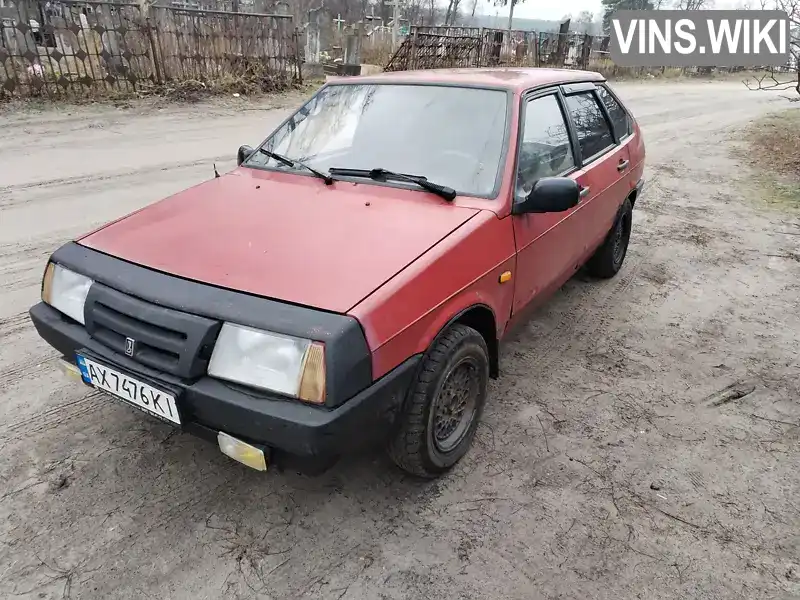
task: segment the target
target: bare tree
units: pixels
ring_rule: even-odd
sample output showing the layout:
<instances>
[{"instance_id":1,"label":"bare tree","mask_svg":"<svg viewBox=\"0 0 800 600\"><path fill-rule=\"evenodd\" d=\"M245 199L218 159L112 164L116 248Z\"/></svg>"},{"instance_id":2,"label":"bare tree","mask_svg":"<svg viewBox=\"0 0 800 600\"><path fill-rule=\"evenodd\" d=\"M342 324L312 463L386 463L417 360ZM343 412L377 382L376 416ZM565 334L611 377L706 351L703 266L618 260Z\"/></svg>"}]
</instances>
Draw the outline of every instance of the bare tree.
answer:
<instances>
[{"instance_id":1,"label":"bare tree","mask_svg":"<svg viewBox=\"0 0 800 600\"><path fill-rule=\"evenodd\" d=\"M603 31L610 32L610 22L612 13L617 10L650 10L654 8L653 0L601 0L603 11Z\"/></svg>"},{"instance_id":2,"label":"bare tree","mask_svg":"<svg viewBox=\"0 0 800 600\"><path fill-rule=\"evenodd\" d=\"M495 6L509 6L509 17L507 29L509 40L511 36L511 32L513 28L513 18L514 10L517 4L522 2L525 0L495 0Z\"/></svg>"},{"instance_id":3,"label":"bare tree","mask_svg":"<svg viewBox=\"0 0 800 600\"><path fill-rule=\"evenodd\" d=\"M477 5L478 4L478 0L471 0L471 19L474 19Z\"/></svg>"},{"instance_id":4,"label":"bare tree","mask_svg":"<svg viewBox=\"0 0 800 600\"><path fill-rule=\"evenodd\" d=\"M711 8L714 4L713 0L679 0L674 4L674 9L681 10L699 10Z\"/></svg>"},{"instance_id":5,"label":"bare tree","mask_svg":"<svg viewBox=\"0 0 800 600\"><path fill-rule=\"evenodd\" d=\"M447 9L445 17L445 25L451 25L455 24L458 17L458 12L460 5L461 0L449 0Z\"/></svg>"},{"instance_id":6,"label":"bare tree","mask_svg":"<svg viewBox=\"0 0 800 600\"><path fill-rule=\"evenodd\" d=\"M426 7L428 11L428 18L429 24L433 25L435 24L434 20L436 11L436 0L425 0Z\"/></svg>"},{"instance_id":7,"label":"bare tree","mask_svg":"<svg viewBox=\"0 0 800 600\"><path fill-rule=\"evenodd\" d=\"M421 19L423 10L423 0L407 0L405 8L405 18L407 18L410 23L419 23Z\"/></svg>"},{"instance_id":8,"label":"bare tree","mask_svg":"<svg viewBox=\"0 0 800 600\"><path fill-rule=\"evenodd\" d=\"M579 33L586 34L593 33L594 24L593 26L594 18L593 12L586 10L580 12L576 18L572 20L573 26L573 30Z\"/></svg>"},{"instance_id":9,"label":"bare tree","mask_svg":"<svg viewBox=\"0 0 800 600\"><path fill-rule=\"evenodd\" d=\"M784 11L789 17L790 23L790 37L789 42L790 60L786 70L776 73L774 69L761 76L754 76L750 79L743 82L750 90L772 90L783 91L792 89L800 96L800 0L773 0L774 2L771 8ZM768 0L758 0L762 10L768 7ZM798 101L798 98L792 98L793 101Z\"/></svg>"},{"instance_id":10,"label":"bare tree","mask_svg":"<svg viewBox=\"0 0 800 600\"><path fill-rule=\"evenodd\" d=\"M419 13L419 19L418 24L434 26L443 22L443 18L449 20L450 16L446 14L446 9L439 5L439 0L418 0L420 4ZM450 6L448 1L448 7Z\"/></svg>"}]
</instances>

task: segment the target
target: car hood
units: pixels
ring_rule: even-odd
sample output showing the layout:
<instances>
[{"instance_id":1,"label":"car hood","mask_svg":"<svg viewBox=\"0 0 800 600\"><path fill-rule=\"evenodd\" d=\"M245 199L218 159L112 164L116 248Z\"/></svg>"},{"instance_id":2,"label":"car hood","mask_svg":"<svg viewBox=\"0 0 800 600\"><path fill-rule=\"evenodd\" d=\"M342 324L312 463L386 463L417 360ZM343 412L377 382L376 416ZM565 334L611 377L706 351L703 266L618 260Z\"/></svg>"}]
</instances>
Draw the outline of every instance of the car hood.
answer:
<instances>
[{"instance_id":1,"label":"car hood","mask_svg":"<svg viewBox=\"0 0 800 600\"><path fill-rule=\"evenodd\" d=\"M187 279L343 314L479 211L450 204L427 192L337 181L328 187L319 179L290 174L241 168L179 193L107 225L79 240L80 244L133 263Z\"/></svg>"}]
</instances>

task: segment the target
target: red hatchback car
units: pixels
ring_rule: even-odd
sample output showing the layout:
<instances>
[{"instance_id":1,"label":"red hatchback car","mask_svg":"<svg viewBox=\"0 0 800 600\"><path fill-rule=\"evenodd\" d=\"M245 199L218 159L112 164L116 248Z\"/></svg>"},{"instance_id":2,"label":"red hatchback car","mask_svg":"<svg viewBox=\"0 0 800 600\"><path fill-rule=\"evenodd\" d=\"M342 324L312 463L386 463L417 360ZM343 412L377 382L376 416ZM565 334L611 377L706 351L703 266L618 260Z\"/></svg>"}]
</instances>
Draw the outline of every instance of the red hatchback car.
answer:
<instances>
[{"instance_id":1,"label":"red hatchback car","mask_svg":"<svg viewBox=\"0 0 800 600\"><path fill-rule=\"evenodd\" d=\"M632 209L641 190L645 150L639 126L599 73L539 69L472 69L405 72L330 81L256 148L240 147L238 168L111 223L55 251L46 267L41 300L29 313L40 335L62 354L66 372L165 421L216 441L224 454L262 471L272 462L308 471L327 467L343 454L377 442L385 444L396 463L410 473L433 478L450 468L468 451L487 397L487 380L499 375L498 344L514 321L566 282L583 265L597 278L613 277L623 264L631 230Z\"/></svg>"}]
</instances>

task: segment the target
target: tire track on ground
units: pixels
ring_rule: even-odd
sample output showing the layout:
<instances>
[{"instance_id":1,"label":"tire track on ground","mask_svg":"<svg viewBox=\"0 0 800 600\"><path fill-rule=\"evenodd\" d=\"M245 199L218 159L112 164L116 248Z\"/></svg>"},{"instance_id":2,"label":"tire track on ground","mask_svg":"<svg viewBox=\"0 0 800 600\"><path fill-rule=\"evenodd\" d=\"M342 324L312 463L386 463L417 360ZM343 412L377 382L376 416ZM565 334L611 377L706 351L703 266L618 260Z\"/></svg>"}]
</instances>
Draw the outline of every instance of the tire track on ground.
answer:
<instances>
[{"instance_id":1,"label":"tire track on ground","mask_svg":"<svg viewBox=\"0 0 800 600\"><path fill-rule=\"evenodd\" d=\"M0 208L9 208L24 204L31 199L27 197L30 193L43 192L38 194L37 201L60 200L70 200L74 194L66 193L63 188L86 185L88 189L99 188L113 180L116 185L124 185L126 181L141 184L140 179L154 173L163 173L173 179L176 170L194 168L216 162L218 164L230 160L230 155L224 154L195 160L187 162L179 162L166 164L162 163L133 170L108 171L97 174L90 174L56 179L42 180L8 186L0 188Z\"/></svg>"},{"instance_id":2,"label":"tire track on ground","mask_svg":"<svg viewBox=\"0 0 800 600\"><path fill-rule=\"evenodd\" d=\"M66 240L73 238L78 229L73 227L55 232L45 237L40 237L18 242L0 244L0 259L4 259L0 266L0 274L11 271L18 270L17 263L26 260L33 260L32 253L36 254L49 253Z\"/></svg>"},{"instance_id":3,"label":"tire track on ground","mask_svg":"<svg viewBox=\"0 0 800 600\"><path fill-rule=\"evenodd\" d=\"M56 248L65 242L75 237L77 229L62 230L56 234L30 241L5 244L0 245L0 292L12 290L39 284L43 275L47 259Z\"/></svg>"},{"instance_id":4,"label":"tire track on ground","mask_svg":"<svg viewBox=\"0 0 800 600\"><path fill-rule=\"evenodd\" d=\"M32 260L30 265L26 268L21 267L17 269L4 272L0 269L0 276L2 276L2 282L0 282L0 291L8 290L9 291L27 288L41 283L44 267L50 252L41 255L40 260L33 264ZM35 268L35 265L41 265L41 272Z\"/></svg>"},{"instance_id":5,"label":"tire track on ground","mask_svg":"<svg viewBox=\"0 0 800 600\"><path fill-rule=\"evenodd\" d=\"M67 423L88 413L96 412L94 404L104 393L93 389L80 398L38 411L27 417L13 422L0 430L0 441L7 442L46 431Z\"/></svg>"},{"instance_id":6,"label":"tire track on ground","mask_svg":"<svg viewBox=\"0 0 800 600\"><path fill-rule=\"evenodd\" d=\"M49 119L40 114L45 120L10 120L9 126L18 129L23 129L27 135L23 136L11 136L0 144L0 152L27 152L32 154L30 138L46 138L48 150L73 149L75 137L82 137L82 149L91 149L111 146L119 147L132 141L131 132L143 137L160 136L166 129L177 137L202 136L207 129L207 120L211 114L195 115L190 112L178 111L172 114L162 114L153 119L153 115L122 113L116 110L109 112L102 110L96 113L74 113L65 118ZM212 115L218 118L236 117L238 111L225 112L219 113L215 111Z\"/></svg>"},{"instance_id":7,"label":"tire track on ground","mask_svg":"<svg viewBox=\"0 0 800 600\"><path fill-rule=\"evenodd\" d=\"M28 356L23 360L10 364L12 365L0 373L0 392L5 391L15 386L28 378L31 374L36 373L41 374L44 368L48 368L57 360L56 356L50 355L52 351L48 348L45 354L38 356Z\"/></svg>"},{"instance_id":8,"label":"tire track on ground","mask_svg":"<svg viewBox=\"0 0 800 600\"><path fill-rule=\"evenodd\" d=\"M24 311L5 318L0 318L0 340L1 340L27 328L32 326L27 311Z\"/></svg>"},{"instance_id":9,"label":"tire track on ground","mask_svg":"<svg viewBox=\"0 0 800 600\"><path fill-rule=\"evenodd\" d=\"M608 309L612 302L623 296L635 280L640 270L649 260L655 247L652 243L652 236L641 236L642 251L627 258L633 258L633 264L627 261L625 267L618 277L599 284L584 286L579 292L580 296L562 316L557 325L542 338L535 340L522 351L535 353L528 364L539 373L546 372L556 360L572 351L575 347L583 344L585 340L595 338L598 331L609 324ZM653 202L647 204L647 209L656 219L660 213L664 194L654 194ZM657 181L652 182L657 186Z\"/></svg>"},{"instance_id":10,"label":"tire track on ground","mask_svg":"<svg viewBox=\"0 0 800 600\"><path fill-rule=\"evenodd\" d=\"M649 249L635 257L632 265L628 262L627 267L619 277L600 286L593 287L587 286L586 291L575 305L566 312L556 327L550 331L542 345L536 345L545 348L543 352L539 351L530 363L539 372L546 372L556 360L571 352L576 346L580 346L587 338L594 337L600 326L608 321L605 316L611 303L625 293L635 279L641 267L649 257L650 253Z\"/></svg>"}]
</instances>

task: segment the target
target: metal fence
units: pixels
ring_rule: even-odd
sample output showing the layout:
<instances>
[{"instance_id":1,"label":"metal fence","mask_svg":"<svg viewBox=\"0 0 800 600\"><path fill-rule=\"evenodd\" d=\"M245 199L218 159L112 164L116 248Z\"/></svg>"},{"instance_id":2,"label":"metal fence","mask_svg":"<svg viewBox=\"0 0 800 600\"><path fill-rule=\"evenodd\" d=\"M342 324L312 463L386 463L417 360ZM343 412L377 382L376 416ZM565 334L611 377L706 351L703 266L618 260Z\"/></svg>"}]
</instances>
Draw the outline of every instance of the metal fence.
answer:
<instances>
[{"instance_id":1,"label":"metal fence","mask_svg":"<svg viewBox=\"0 0 800 600\"><path fill-rule=\"evenodd\" d=\"M192 79L206 82L221 78L248 75L269 79L270 85L280 87L300 78L300 62L298 36L291 15L232 13L161 7L143 8L136 3L65 0L54 2L25 2L20 0L13 6L0 8L0 97L87 95L106 90L132 92L143 86Z\"/></svg>"},{"instance_id":2,"label":"metal fence","mask_svg":"<svg viewBox=\"0 0 800 600\"><path fill-rule=\"evenodd\" d=\"M508 30L468 27L422 27L412 26L408 36L386 65L386 71L417 69L467 67L512 66L575 68L587 69L592 61L606 61L609 38L575 33L540 32L511 30L510 35Z\"/></svg>"}]
</instances>

